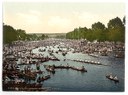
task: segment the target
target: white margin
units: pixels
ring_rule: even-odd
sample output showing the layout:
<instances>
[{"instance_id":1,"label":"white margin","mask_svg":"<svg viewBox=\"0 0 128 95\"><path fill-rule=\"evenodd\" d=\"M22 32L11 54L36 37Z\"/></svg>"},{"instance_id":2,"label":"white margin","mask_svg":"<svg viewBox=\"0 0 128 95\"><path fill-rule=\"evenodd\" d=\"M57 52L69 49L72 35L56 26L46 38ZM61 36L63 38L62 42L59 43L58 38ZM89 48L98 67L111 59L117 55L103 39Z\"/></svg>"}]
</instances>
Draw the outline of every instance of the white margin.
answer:
<instances>
[{"instance_id":1,"label":"white margin","mask_svg":"<svg viewBox=\"0 0 128 95\"><path fill-rule=\"evenodd\" d=\"M3 95L37 95L35 94L39 95L43 94L48 95L57 95L59 94L66 95L70 94L68 95L86 95L84 94L89 95L112 95L110 94L115 95L128 95L128 81L127 82L126 80L128 80L128 60L127 57L128 59L127 53L128 55L127 47L128 49L127 44L128 46L128 34L127 32L128 28L126 27L126 33L125 38L126 38L125 42L126 40L125 44L126 48L125 53L126 56L125 56L125 92L3 92L2 89L2 47L3 43L2 40L3 42L2 37L3 39L2 34L2 23L3 25L2 18L2 3L5 2L126 2L126 3L127 6L127 0L2 0L2 1L0 0L0 23L1 21L0 26L0 34L1 32L0 37L0 68L1 66L0 73L0 94ZM126 6L126 26L127 26L128 19L127 21L127 19L128 7Z\"/></svg>"}]
</instances>

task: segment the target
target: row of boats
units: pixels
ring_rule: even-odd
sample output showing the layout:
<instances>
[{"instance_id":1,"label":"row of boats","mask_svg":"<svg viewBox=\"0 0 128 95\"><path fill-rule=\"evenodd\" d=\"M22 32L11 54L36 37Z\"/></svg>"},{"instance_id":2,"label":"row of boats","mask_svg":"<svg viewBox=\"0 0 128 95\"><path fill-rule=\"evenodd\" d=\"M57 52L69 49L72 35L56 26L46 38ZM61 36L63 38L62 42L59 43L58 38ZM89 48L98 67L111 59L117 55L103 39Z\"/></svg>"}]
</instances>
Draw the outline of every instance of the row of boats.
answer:
<instances>
[{"instance_id":1,"label":"row of boats","mask_svg":"<svg viewBox=\"0 0 128 95\"><path fill-rule=\"evenodd\" d=\"M44 65L44 67L45 67L47 71L54 73L55 73L55 69L70 69L83 72L87 72L87 71L83 65L81 68L79 68L72 66L66 65L68 66L59 65L61 66L49 65Z\"/></svg>"},{"instance_id":2,"label":"row of boats","mask_svg":"<svg viewBox=\"0 0 128 95\"><path fill-rule=\"evenodd\" d=\"M100 62L99 61L92 61L92 60L80 60L80 59L71 60L71 61L75 61L75 62L88 63L88 64L94 64L94 65L104 65ZM70 59L69 59L70 60Z\"/></svg>"},{"instance_id":3,"label":"row of boats","mask_svg":"<svg viewBox=\"0 0 128 95\"><path fill-rule=\"evenodd\" d=\"M59 65L61 66L49 65L44 65L44 67L45 67L47 71L54 73L55 73L55 69L70 69L83 72L87 72L87 71L84 67L83 65L81 68L77 68L73 66L68 66L70 65L65 66ZM109 75L106 75L106 79L107 78L115 82L116 83L120 82L119 81L118 77L111 74L107 74Z\"/></svg>"}]
</instances>

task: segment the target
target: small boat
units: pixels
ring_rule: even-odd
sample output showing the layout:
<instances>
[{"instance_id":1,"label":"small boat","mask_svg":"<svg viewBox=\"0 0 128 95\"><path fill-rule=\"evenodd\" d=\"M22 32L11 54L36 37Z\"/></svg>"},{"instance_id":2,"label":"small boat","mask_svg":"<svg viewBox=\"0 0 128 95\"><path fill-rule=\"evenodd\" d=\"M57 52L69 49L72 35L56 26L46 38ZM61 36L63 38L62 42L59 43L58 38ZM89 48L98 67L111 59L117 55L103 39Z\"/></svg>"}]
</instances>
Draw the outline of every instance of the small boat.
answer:
<instances>
[{"instance_id":1,"label":"small boat","mask_svg":"<svg viewBox=\"0 0 128 95\"><path fill-rule=\"evenodd\" d=\"M81 68L69 67L74 70L83 72L87 72L88 71L84 68Z\"/></svg>"},{"instance_id":2,"label":"small boat","mask_svg":"<svg viewBox=\"0 0 128 95\"><path fill-rule=\"evenodd\" d=\"M100 57L98 55L94 54L89 54L90 56L95 57Z\"/></svg>"},{"instance_id":3,"label":"small boat","mask_svg":"<svg viewBox=\"0 0 128 95\"><path fill-rule=\"evenodd\" d=\"M107 52L101 52L101 56L108 56Z\"/></svg>"},{"instance_id":4,"label":"small boat","mask_svg":"<svg viewBox=\"0 0 128 95\"><path fill-rule=\"evenodd\" d=\"M57 58L50 58L50 60L55 61L61 61Z\"/></svg>"},{"instance_id":5,"label":"small boat","mask_svg":"<svg viewBox=\"0 0 128 95\"><path fill-rule=\"evenodd\" d=\"M47 67L46 70L53 73L54 74L55 73L55 69L51 67Z\"/></svg>"},{"instance_id":6,"label":"small boat","mask_svg":"<svg viewBox=\"0 0 128 95\"><path fill-rule=\"evenodd\" d=\"M114 78L114 75L113 77L111 73L110 75L106 75L106 79L107 78L113 81L118 82L119 82L119 80L116 75Z\"/></svg>"},{"instance_id":7,"label":"small boat","mask_svg":"<svg viewBox=\"0 0 128 95\"><path fill-rule=\"evenodd\" d=\"M51 75L48 75L44 77L44 80L46 80L52 77L49 76Z\"/></svg>"},{"instance_id":8,"label":"small boat","mask_svg":"<svg viewBox=\"0 0 128 95\"><path fill-rule=\"evenodd\" d=\"M39 77L37 80L37 82L40 82L51 78L50 75L46 75L48 76L45 76L41 78Z\"/></svg>"},{"instance_id":9,"label":"small boat","mask_svg":"<svg viewBox=\"0 0 128 95\"><path fill-rule=\"evenodd\" d=\"M114 56L114 57L119 58L124 58L124 53L120 52L122 53L118 52L120 53L116 53Z\"/></svg>"}]
</instances>

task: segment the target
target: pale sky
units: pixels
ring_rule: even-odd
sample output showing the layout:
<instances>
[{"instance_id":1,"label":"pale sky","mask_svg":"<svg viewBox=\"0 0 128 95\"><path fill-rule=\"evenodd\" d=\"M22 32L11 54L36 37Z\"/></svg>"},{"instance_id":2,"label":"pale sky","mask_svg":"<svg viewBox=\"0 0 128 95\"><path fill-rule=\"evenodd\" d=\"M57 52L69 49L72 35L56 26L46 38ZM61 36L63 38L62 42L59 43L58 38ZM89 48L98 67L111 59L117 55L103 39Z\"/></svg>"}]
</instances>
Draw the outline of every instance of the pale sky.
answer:
<instances>
[{"instance_id":1,"label":"pale sky","mask_svg":"<svg viewBox=\"0 0 128 95\"><path fill-rule=\"evenodd\" d=\"M125 4L123 3L99 3L98 2L94 3L90 3L82 2L84 3L72 2L65 3L63 2L59 3L55 2L51 3L37 2L4 2L3 5L3 21L5 24L13 26L16 29L22 29L26 31L26 33L66 33L71 31L75 29L74 28L84 27L91 28L91 25L99 21L106 25L107 26L108 21L118 16L118 18L119 16L122 20L125 15Z\"/></svg>"}]
</instances>

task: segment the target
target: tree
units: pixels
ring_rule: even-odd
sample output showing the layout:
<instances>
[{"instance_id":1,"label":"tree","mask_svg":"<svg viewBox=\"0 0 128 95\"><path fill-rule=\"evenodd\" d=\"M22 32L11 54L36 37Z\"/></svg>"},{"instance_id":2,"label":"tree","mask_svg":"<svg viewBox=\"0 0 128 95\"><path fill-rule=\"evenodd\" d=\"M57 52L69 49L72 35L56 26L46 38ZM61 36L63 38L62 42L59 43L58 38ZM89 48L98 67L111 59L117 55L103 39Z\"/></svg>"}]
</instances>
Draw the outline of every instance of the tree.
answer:
<instances>
[{"instance_id":1,"label":"tree","mask_svg":"<svg viewBox=\"0 0 128 95\"><path fill-rule=\"evenodd\" d=\"M93 35L95 40L101 41L105 41L106 39L106 35L105 31L106 29L105 25L100 22L99 22L92 24L92 30L94 35Z\"/></svg>"},{"instance_id":2,"label":"tree","mask_svg":"<svg viewBox=\"0 0 128 95\"><path fill-rule=\"evenodd\" d=\"M24 40L28 37L25 36L27 36L25 30L17 29L17 39L20 40Z\"/></svg>"},{"instance_id":3,"label":"tree","mask_svg":"<svg viewBox=\"0 0 128 95\"><path fill-rule=\"evenodd\" d=\"M119 41L120 41L124 42L125 38L125 28L123 23L119 17L117 17L109 21L108 25L109 37L110 42L111 41L116 41L114 42Z\"/></svg>"},{"instance_id":4,"label":"tree","mask_svg":"<svg viewBox=\"0 0 128 95\"><path fill-rule=\"evenodd\" d=\"M21 40L25 41L23 40L35 41L33 40L38 40L42 39L42 40L46 38L48 38L48 36L43 34L42 35L41 37L36 35L37 34L26 34L25 30L19 29L17 29L17 30L12 27L13 26L7 25L6 26L3 22L3 42L4 44L8 43L12 43L14 41Z\"/></svg>"},{"instance_id":5,"label":"tree","mask_svg":"<svg viewBox=\"0 0 128 95\"><path fill-rule=\"evenodd\" d=\"M4 25L3 28L3 42L6 43L11 43L12 41L16 41L17 39L17 33L15 29L11 26L7 25Z\"/></svg>"},{"instance_id":6,"label":"tree","mask_svg":"<svg viewBox=\"0 0 128 95\"><path fill-rule=\"evenodd\" d=\"M88 40L91 41L95 40L102 41L108 41L106 40L111 41L116 41L114 42L119 41L120 41L124 42L125 38L125 25L124 27L125 21L125 17L124 17L122 22L121 19L118 17L115 18L110 20L107 25L108 26L106 29L105 25L100 22L98 22L91 25L93 26L89 29L85 28L87 27L81 28L83 27L76 28L72 31L67 33L66 36L66 38L71 39L83 39L83 38Z\"/></svg>"},{"instance_id":7,"label":"tree","mask_svg":"<svg viewBox=\"0 0 128 95\"><path fill-rule=\"evenodd\" d=\"M45 39L45 35L43 33L41 36L41 40L44 40Z\"/></svg>"}]
</instances>

